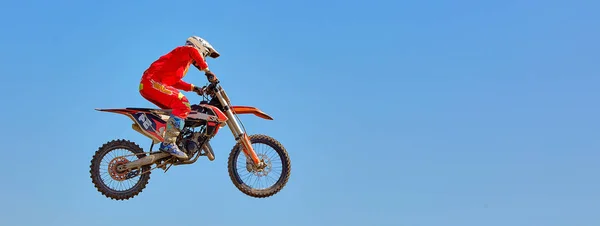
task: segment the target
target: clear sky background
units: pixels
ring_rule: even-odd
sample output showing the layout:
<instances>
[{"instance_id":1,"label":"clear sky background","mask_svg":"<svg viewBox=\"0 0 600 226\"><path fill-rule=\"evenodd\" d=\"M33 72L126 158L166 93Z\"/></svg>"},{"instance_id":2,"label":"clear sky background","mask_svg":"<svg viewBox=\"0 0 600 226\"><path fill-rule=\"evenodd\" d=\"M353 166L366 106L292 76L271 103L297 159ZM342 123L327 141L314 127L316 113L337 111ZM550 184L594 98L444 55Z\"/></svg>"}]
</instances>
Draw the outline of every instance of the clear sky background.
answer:
<instances>
[{"instance_id":1,"label":"clear sky background","mask_svg":"<svg viewBox=\"0 0 600 226\"><path fill-rule=\"evenodd\" d=\"M276 225L299 226L329 225L422 226L600 226L599 140L600 24L599 1L541 1L537 0L447 1L175 1L48 1L10 0L0 2L0 75L2 79L3 156L0 165L0 225L80 226L85 225ZM232 184L227 173L227 156L235 141L226 129L213 140L217 160L200 159L197 164L171 168L166 174L154 170L147 188L136 198L124 202L109 200L96 191L89 177L89 162L96 149L109 140L125 137L148 149L150 141L130 128L131 120L121 115L98 112L93 108L155 107L138 94L138 82L143 71L158 57L184 42L189 35L199 35L210 41L223 56L208 62L235 104L256 106L275 117L274 122L247 115L241 117L249 133L267 133L284 143L292 158L292 175L286 188L269 199L253 199L242 194ZM205 85L204 74L190 69L185 81ZM193 103L201 100L192 93L185 93Z\"/></svg>"}]
</instances>

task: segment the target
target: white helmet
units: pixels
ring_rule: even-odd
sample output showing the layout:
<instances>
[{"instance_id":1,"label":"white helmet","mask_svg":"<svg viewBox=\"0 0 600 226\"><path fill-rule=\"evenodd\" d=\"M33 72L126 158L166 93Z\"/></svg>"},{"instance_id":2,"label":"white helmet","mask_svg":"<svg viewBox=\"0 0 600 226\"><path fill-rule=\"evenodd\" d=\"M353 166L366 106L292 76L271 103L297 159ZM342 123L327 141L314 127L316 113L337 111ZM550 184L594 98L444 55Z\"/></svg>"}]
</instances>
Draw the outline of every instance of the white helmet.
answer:
<instances>
[{"instance_id":1,"label":"white helmet","mask_svg":"<svg viewBox=\"0 0 600 226\"><path fill-rule=\"evenodd\" d=\"M218 58L220 55L213 47L211 44L202 38L198 36L190 36L186 41L186 45L189 45L194 47L200 51L205 59L208 55L212 58Z\"/></svg>"}]
</instances>

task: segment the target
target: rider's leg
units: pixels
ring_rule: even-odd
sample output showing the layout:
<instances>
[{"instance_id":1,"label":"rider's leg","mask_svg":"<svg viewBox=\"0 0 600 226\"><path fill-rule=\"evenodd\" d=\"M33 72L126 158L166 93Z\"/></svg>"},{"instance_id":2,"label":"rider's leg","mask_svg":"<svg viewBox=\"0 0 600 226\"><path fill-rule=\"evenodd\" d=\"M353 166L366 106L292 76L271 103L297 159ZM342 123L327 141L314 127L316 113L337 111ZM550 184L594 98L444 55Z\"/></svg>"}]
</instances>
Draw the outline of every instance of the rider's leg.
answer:
<instances>
[{"instance_id":1,"label":"rider's leg","mask_svg":"<svg viewBox=\"0 0 600 226\"><path fill-rule=\"evenodd\" d=\"M172 87L166 86L151 80L141 82L140 89L140 94L146 99L164 109L171 109L172 111L170 117L167 121L166 129L163 143L161 143L159 150L167 152L174 156L184 159L188 159L188 156L178 148L175 142L177 138L184 126L184 123L190 111L190 107L189 102L185 96L176 89Z\"/></svg>"},{"instance_id":2,"label":"rider's leg","mask_svg":"<svg viewBox=\"0 0 600 226\"><path fill-rule=\"evenodd\" d=\"M139 91L142 97L162 109L170 109L168 105L169 101L164 101L170 99L167 96L173 95L172 91L168 90L165 86L159 83L149 79L142 79L139 86Z\"/></svg>"},{"instance_id":3,"label":"rider's leg","mask_svg":"<svg viewBox=\"0 0 600 226\"><path fill-rule=\"evenodd\" d=\"M172 96L172 100L169 105L172 110L172 112L169 119L168 119L164 138L164 142L160 146L160 150L167 152L179 158L187 159L188 157L184 152L180 151L175 142L181 131L184 127L185 121L190 111L190 106L189 102L185 96L177 90L173 88L169 87L175 93L177 93L176 96Z\"/></svg>"}]
</instances>

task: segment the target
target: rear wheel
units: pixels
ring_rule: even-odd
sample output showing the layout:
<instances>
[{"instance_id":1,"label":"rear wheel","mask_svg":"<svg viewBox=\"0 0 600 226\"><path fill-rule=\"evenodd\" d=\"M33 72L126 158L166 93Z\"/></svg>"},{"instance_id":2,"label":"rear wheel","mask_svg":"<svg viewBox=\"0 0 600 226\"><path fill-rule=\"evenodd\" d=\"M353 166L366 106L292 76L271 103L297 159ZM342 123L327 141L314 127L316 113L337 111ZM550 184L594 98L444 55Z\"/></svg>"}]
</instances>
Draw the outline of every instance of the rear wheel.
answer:
<instances>
[{"instance_id":1,"label":"rear wheel","mask_svg":"<svg viewBox=\"0 0 600 226\"><path fill-rule=\"evenodd\" d=\"M150 178L150 165L142 167L141 169L129 170L125 171L120 169L120 166L124 164L147 156L143 153L143 149L133 142L126 140L114 140L105 144L98 149L91 160L90 172L92 181L99 192L109 198L117 200L126 200L139 194L146 186Z\"/></svg>"},{"instance_id":2,"label":"rear wheel","mask_svg":"<svg viewBox=\"0 0 600 226\"><path fill-rule=\"evenodd\" d=\"M228 164L228 169L230 178L235 186L243 193L252 197L259 198L265 198L273 195L279 192L286 184L289 178L291 169L291 163L287 152L281 143L269 136L260 134L256 135L250 135L249 139L254 149L260 160L265 162L267 166L262 169L256 169L246 158L242 150L243 145L239 143L235 145L230 154ZM272 153L267 152L267 148L271 148Z\"/></svg>"}]
</instances>

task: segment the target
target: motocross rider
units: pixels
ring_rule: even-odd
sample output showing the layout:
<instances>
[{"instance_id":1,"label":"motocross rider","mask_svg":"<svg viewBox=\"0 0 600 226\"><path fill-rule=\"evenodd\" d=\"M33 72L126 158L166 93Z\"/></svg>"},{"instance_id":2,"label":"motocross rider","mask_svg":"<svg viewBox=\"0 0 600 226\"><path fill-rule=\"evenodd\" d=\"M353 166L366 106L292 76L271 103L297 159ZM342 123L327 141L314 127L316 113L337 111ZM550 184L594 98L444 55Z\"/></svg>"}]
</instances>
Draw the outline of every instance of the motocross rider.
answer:
<instances>
[{"instance_id":1,"label":"motocross rider","mask_svg":"<svg viewBox=\"0 0 600 226\"><path fill-rule=\"evenodd\" d=\"M176 139L183 128L185 120L191 110L189 101L179 90L188 91L186 92L194 91L200 95L204 92L203 88L186 82L182 80L189 68L190 64L194 65L197 69L204 72L210 82L217 82L218 80L214 73L210 71L205 57L217 58L221 55L212 47L212 45L202 38L197 36L191 36L187 38L185 45L177 47L154 62L149 67L143 74L139 87L139 91L141 96L163 109L172 109L171 114L167 122L164 140L160 145L159 150L166 152L178 158L187 159L187 155L179 149L175 143Z\"/></svg>"}]
</instances>

